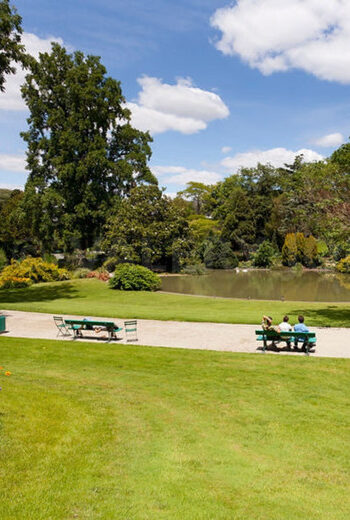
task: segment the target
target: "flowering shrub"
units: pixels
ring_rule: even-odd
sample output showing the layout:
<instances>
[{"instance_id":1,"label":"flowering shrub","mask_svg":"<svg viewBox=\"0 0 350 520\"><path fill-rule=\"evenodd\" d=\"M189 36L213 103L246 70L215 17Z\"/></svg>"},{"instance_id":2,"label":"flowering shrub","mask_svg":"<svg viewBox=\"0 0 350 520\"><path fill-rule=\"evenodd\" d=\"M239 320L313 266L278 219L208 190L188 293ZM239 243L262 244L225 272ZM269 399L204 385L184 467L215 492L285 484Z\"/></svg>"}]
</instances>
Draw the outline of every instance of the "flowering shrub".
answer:
<instances>
[{"instance_id":1,"label":"flowering shrub","mask_svg":"<svg viewBox=\"0 0 350 520\"><path fill-rule=\"evenodd\" d=\"M95 271L90 271L86 276L86 278L96 278L102 281L107 281L110 279L109 274L107 271L101 270L97 270Z\"/></svg>"},{"instance_id":2,"label":"flowering shrub","mask_svg":"<svg viewBox=\"0 0 350 520\"><path fill-rule=\"evenodd\" d=\"M59 268L56 264L44 261L42 258L36 258L28 257L22 261L12 260L10 265L6 266L2 271L0 277L0 288L16 288L25 287L33 283L58 281L70 279L69 278L68 270Z\"/></svg>"},{"instance_id":3,"label":"flowering shrub","mask_svg":"<svg viewBox=\"0 0 350 520\"><path fill-rule=\"evenodd\" d=\"M116 267L114 275L110 280L109 285L112 289L128 290L141 291L139 290L150 291L154 291L160 288L161 283L159 276L143 266L124 263L126 264L120 264Z\"/></svg>"}]
</instances>

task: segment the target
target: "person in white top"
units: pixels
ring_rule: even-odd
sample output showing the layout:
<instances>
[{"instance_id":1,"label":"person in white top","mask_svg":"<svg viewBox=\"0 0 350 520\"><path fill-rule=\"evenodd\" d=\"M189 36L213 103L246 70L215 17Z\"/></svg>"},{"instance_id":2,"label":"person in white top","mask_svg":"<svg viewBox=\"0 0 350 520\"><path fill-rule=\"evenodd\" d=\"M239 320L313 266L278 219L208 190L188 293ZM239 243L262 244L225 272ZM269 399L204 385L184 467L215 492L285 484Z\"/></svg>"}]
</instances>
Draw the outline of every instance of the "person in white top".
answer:
<instances>
[{"instance_id":1,"label":"person in white top","mask_svg":"<svg viewBox=\"0 0 350 520\"><path fill-rule=\"evenodd\" d=\"M289 317L286 315L285 315L282 322L278 325L279 328L281 332L289 332L293 330L291 325L289 323Z\"/></svg>"}]
</instances>

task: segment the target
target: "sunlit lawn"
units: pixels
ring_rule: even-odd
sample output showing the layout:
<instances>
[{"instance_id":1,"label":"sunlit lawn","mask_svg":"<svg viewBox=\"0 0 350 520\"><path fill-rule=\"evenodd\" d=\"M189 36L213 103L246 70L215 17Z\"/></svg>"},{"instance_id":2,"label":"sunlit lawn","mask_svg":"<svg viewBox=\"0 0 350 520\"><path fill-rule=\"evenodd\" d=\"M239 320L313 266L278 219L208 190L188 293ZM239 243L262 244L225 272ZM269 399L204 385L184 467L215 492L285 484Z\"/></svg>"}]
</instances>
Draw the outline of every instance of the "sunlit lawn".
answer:
<instances>
[{"instance_id":1,"label":"sunlit lawn","mask_svg":"<svg viewBox=\"0 0 350 520\"><path fill-rule=\"evenodd\" d=\"M349 480L350 476L350 360L251 355L145 347L5 338L0 339L0 365L12 372L11 377L0 374L0 519L5 520L49 519L212 520L347 520L350 516Z\"/></svg>"},{"instance_id":2,"label":"sunlit lawn","mask_svg":"<svg viewBox=\"0 0 350 520\"><path fill-rule=\"evenodd\" d=\"M291 322L295 322L299 313L304 314L309 325L319 326L350 327L350 304L332 303L283 302L225 299L171 294L140 292L122 292L109 289L108 285L95 279L32 285L29 289L21 289L9 291L0 290L0 308L63 314L70 314L90 316L106 316L124 318L135 318L188 321L203 321L229 323L260 323L263 314L272 315L276 320L280 320L286 313L290 315Z\"/></svg>"}]
</instances>

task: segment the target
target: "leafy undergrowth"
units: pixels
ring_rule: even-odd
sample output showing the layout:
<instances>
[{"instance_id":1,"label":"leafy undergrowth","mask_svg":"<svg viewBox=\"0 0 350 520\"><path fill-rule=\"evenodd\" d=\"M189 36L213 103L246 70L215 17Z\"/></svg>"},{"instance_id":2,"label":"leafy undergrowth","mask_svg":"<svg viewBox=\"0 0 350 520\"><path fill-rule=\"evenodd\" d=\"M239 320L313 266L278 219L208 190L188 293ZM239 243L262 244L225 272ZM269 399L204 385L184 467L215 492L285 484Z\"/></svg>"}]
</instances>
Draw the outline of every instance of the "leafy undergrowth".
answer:
<instances>
[{"instance_id":1,"label":"leafy undergrowth","mask_svg":"<svg viewBox=\"0 0 350 520\"><path fill-rule=\"evenodd\" d=\"M348 447L350 439L350 360L251 355L145 347L6 338L0 338L0 364L12 373L7 377L0 372L0 444L0 517L4 520L30 518L38 520L56 519L209 520L215 519L304 520L346 520L350 513L350 497L348 491L350 460Z\"/></svg>"}]
</instances>

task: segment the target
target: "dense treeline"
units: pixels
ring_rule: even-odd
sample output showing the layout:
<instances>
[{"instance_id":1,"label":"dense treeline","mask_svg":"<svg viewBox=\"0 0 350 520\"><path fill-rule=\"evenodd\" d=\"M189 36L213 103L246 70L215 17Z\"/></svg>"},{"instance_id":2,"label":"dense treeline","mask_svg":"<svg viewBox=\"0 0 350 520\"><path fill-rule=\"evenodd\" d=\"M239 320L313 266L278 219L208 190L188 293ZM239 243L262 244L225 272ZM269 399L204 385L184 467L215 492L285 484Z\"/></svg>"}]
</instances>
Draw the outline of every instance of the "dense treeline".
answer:
<instances>
[{"instance_id":1,"label":"dense treeline","mask_svg":"<svg viewBox=\"0 0 350 520\"><path fill-rule=\"evenodd\" d=\"M299 263L307 267L315 267L323 261L338 261L350 254L350 144L345 144L326 161L306 164L297 156L293 164L279 169L265 164L241 171L212 186L192 182L172 201L157 185L144 183L116 196L103 215L104 224L90 249L103 251L99 258L107 260L107 267L113 269L118 262L130 262L172 270L178 270L201 264L216 268L235 267L239 261L251 262L256 266L267 267L274 263L292 266ZM52 234L50 244L35 234L27 215L27 194L15 189L1 205L0 215L1 221L0 240L8 258L64 251L74 257L74 248ZM46 211L37 204L36 211ZM85 257L79 248L80 259Z\"/></svg>"}]
</instances>

